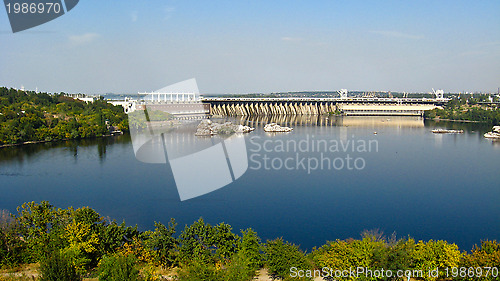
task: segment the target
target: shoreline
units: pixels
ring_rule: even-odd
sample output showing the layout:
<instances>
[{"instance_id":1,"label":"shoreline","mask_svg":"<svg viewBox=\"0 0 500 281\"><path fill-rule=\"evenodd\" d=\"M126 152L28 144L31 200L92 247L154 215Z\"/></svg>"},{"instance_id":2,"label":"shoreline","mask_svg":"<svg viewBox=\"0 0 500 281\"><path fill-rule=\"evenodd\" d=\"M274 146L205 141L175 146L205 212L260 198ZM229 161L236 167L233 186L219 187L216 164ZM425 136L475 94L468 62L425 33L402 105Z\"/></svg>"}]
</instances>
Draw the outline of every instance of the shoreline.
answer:
<instances>
[{"instance_id":1,"label":"shoreline","mask_svg":"<svg viewBox=\"0 0 500 281\"><path fill-rule=\"evenodd\" d=\"M440 121L449 121L454 122L471 123L489 123L485 121L481 121L465 120L448 119L435 118L423 118L427 120Z\"/></svg>"},{"instance_id":2,"label":"shoreline","mask_svg":"<svg viewBox=\"0 0 500 281\"><path fill-rule=\"evenodd\" d=\"M118 136L119 135L108 134L110 135L105 135L92 137L88 138L68 139L56 139L48 141L47 140L41 141L29 141L20 143L12 144L8 144L0 145L0 149L9 147L24 146L22 145L36 144L57 142L64 141L82 140L89 139L96 139L101 138ZM124 134L119 134L122 135Z\"/></svg>"}]
</instances>

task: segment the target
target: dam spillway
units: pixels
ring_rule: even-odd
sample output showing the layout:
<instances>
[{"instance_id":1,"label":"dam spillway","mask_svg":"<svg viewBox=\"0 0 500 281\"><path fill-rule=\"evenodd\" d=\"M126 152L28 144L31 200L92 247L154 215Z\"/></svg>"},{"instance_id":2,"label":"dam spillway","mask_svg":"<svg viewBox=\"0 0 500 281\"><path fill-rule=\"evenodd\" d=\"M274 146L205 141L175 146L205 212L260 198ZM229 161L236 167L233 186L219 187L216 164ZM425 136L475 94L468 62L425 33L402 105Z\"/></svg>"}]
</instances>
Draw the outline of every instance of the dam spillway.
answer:
<instances>
[{"instance_id":1,"label":"dam spillway","mask_svg":"<svg viewBox=\"0 0 500 281\"><path fill-rule=\"evenodd\" d=\"M314 115L325 114L336 111L336 104L329 102L322 103L312 102L297 102L291 101L269 102L255 101L257 102L247 101L242 102L219 102L211 103L210 112L212 115L231 116L248 116L271 115Z\"/></svg>"},{"instance_id":2,"label":"dam spillway","mask_svg":"<svg viewBox=\"0 0 500 281\"><path fill-rule=\"evenodd\" d=\"M413 116L419 116L423 115L424 111L433 109L442 105L448 101L443 99L391 98L203 98L202 102L210 105L210 115L229 116L265 116L272 115L318 115L335 113L345 115L383 116L388 115Z\"/></svg>"}]
</instances>

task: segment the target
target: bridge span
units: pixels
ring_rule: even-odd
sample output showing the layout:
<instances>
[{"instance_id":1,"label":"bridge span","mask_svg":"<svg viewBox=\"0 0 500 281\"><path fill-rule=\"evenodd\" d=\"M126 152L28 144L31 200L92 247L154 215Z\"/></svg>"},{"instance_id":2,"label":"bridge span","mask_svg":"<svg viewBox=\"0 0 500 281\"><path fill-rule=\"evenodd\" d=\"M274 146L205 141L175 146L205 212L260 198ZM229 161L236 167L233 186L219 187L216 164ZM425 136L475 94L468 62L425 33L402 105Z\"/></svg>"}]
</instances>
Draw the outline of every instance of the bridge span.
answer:
<instances>
[{"instance_id":1,"label":"bridge span","mask_svg":"<svg viewBox=\"0 0 500 281\"><path fill-rule=\"evenodd\" d=\"M424 111L440 107L446 103L449 99L439 98L430 99L422 98L356 98L352 97L330 98L297 97L277 98L233 98L217 97L215 98L202 98L201 102L205 104L209 104L209 112L211 115L230 116L248 116L271 115L312 115L331 114L354 115L377 116L391 115L410 116L419 116L423 115Z\"/></svg>"}]
</instances>

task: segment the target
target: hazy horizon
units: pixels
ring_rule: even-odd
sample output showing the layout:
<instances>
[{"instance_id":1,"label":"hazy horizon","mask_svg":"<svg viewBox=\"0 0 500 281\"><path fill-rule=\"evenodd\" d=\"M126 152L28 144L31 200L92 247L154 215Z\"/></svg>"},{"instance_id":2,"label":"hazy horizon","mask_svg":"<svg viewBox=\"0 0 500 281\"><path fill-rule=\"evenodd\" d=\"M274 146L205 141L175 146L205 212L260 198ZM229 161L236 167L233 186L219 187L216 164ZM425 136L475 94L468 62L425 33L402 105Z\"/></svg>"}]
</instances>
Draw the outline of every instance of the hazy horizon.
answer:
<instances>
[{"instance_id":1,"label":"hazy horizon","mask_svg":"<svg viewBox=\"0 0 500 281\"><path fill-rule=\"evenodd\" d=\"M61 92L95 94L111 93L128 94L153 91L186 79L196 78L201 93L224 94L264 93L314 91L334 91L344 88L352 91L430 92L431 88L442 89L446 92L496 92L500 84L500 18L497 13L500 9L500 2L492 0L477 2L462 1L380 2L358 1L259 1L243 2L221 1L212 2L196 1L124 1L114 2L86 0L61 17L43 25L15 34L11 31L6 12L0 12L0 85L46 92Z\"/></svg>"}]
</instances>

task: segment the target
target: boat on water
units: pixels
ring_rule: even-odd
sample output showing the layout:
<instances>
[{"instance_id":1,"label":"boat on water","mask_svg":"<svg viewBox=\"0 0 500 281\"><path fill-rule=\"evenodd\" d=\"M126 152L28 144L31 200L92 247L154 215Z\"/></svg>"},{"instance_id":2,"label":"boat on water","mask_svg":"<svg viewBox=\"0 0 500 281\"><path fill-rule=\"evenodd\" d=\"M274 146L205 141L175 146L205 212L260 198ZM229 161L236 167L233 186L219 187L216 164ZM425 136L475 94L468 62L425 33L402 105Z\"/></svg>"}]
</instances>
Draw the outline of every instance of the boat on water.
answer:
<instances>
[{"instance_id":1,"label":"boat on water","mask_svg":"<svg viewBox=\"0 0 500 281\"><path fill-rule=\"evenodd\" d=\"M445 134L461 134L465 131L461 130L444 129L436 129L432 130L432 133Z\"/></svg>"},{"instance_id":2,"label":"boat on water","mask_svg":"<svg viewBox=\"0 0 500 281\"><path fill-rule=\"evenodd\" d=\"M485 139L486 138L493 139L500 139L500 126L494 126L491 132L488 132L484 134Z\"/></svg>"}]
</instances>

